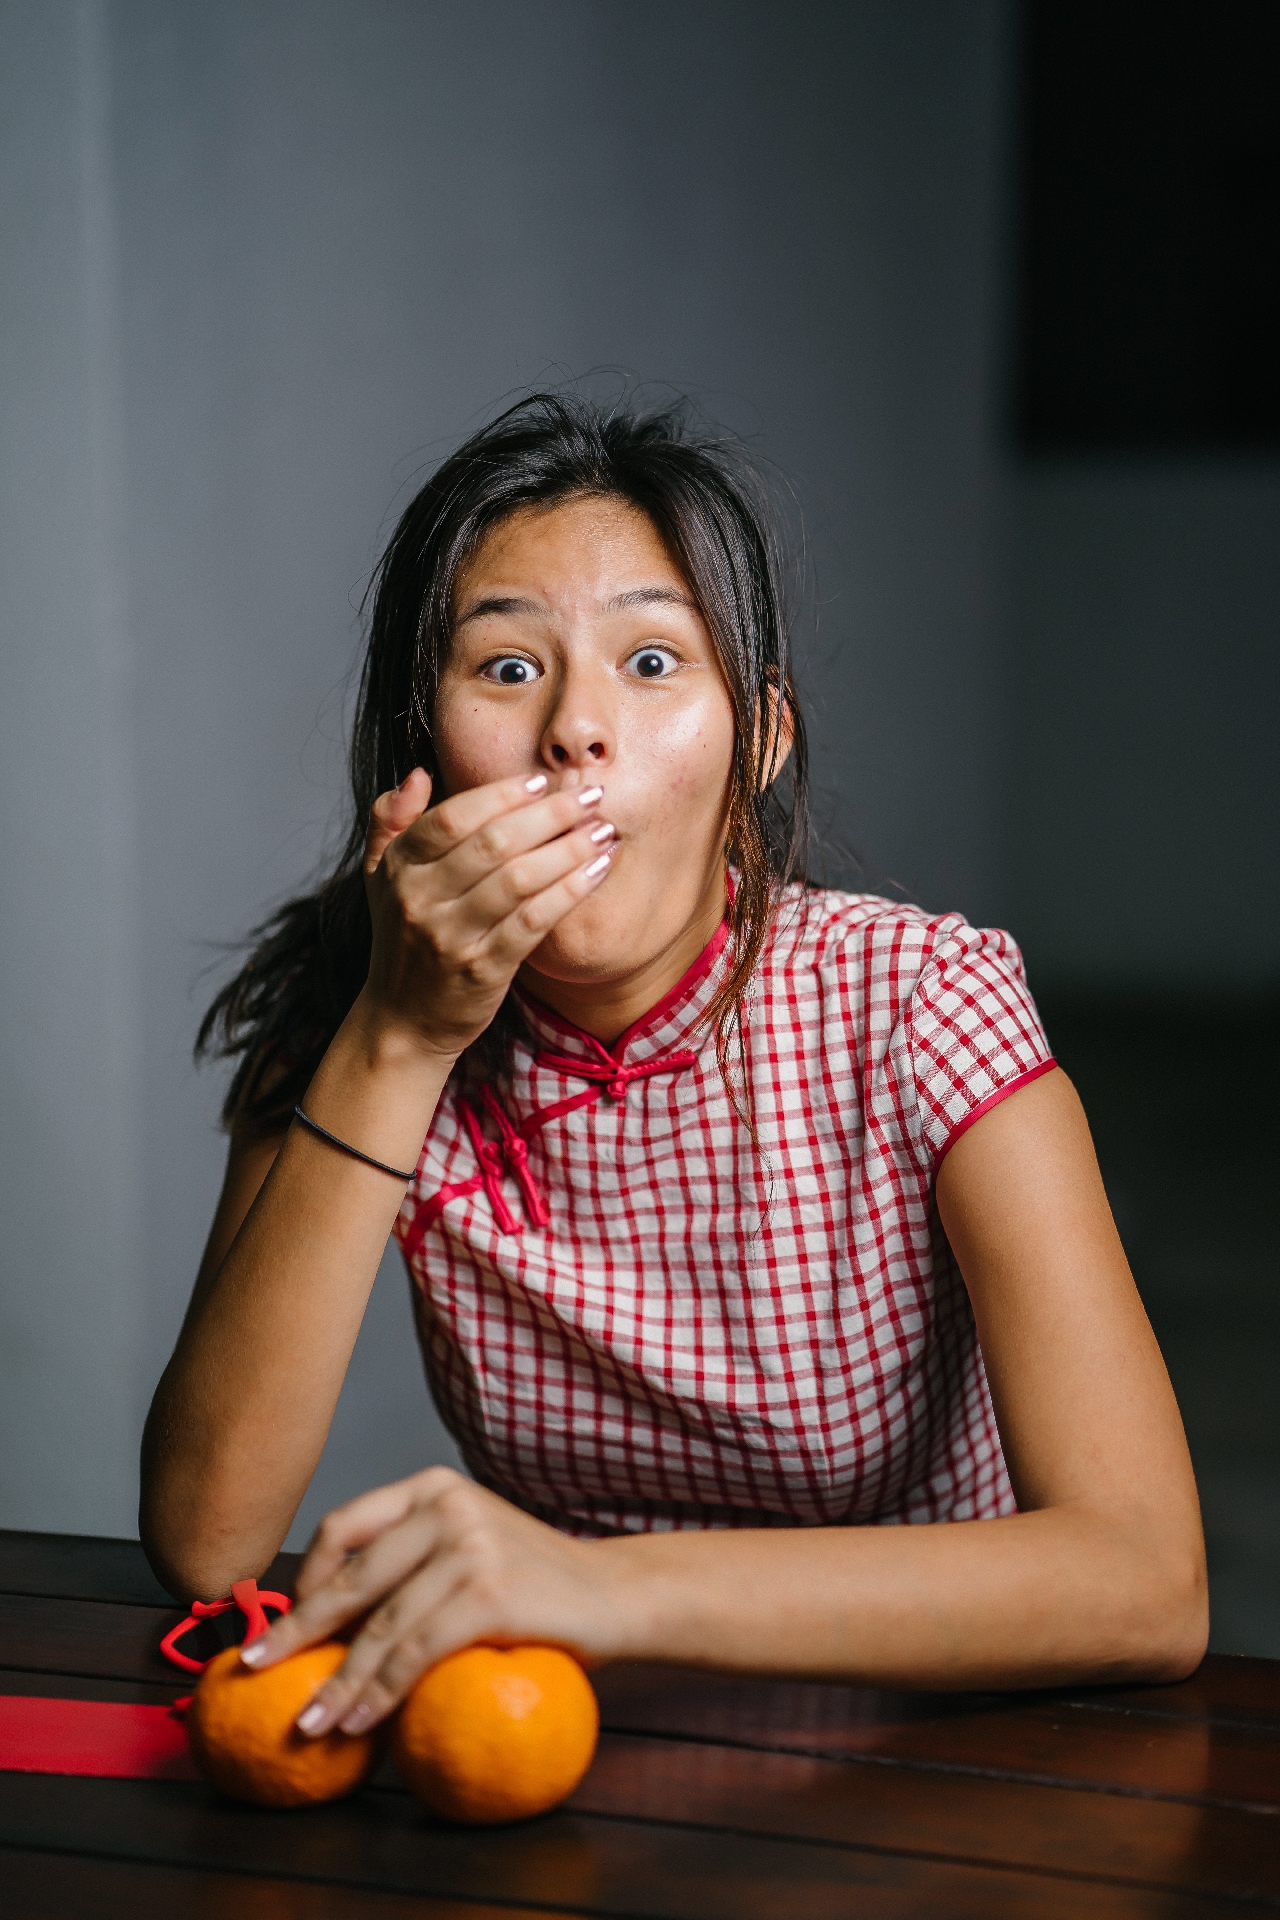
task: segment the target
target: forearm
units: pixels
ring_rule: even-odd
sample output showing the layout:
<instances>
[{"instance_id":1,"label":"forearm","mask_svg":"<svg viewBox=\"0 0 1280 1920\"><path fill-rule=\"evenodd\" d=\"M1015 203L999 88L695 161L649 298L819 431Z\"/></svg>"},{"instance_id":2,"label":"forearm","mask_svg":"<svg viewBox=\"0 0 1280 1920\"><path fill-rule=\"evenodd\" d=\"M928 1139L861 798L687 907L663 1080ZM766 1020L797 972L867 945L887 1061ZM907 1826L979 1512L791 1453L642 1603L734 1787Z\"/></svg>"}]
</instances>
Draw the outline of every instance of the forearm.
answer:
<instances>
[{"instance_id":1,"label":"forearm","mask_svg":"<svg viewBox=\"0 0 1280 1920\"><path fill-rule=\"evenodd\" d=\"M259 1573L277 1551L318 1462L379 1263L404 1193L404 1184L345 1155L295 1123L223 1258L202 1277L173 1357L157 1390L144 1440L142 1531L151 1558L171 1585L208 1597L242 1575ZM374 1030L359 1001L317 1070L304 1109L333 1133L393 1167L413 1168L451 1064Z\"/></svg>"},{"instance_id":2,"label":"forearm","mask_svg":"<svg viewBox=\"0 0 1280 1920\"><path fill-rule=\"evenodd\" d=\"M1068 1505L1000 1520L938 1525L673 1534L610 1540L591 1549L616 1558L625 1600L617 1656L746 1671L836 1677L868 1685L955 1689L1178 1679L1199 1663L1208 1627L1203 1555L1197 1529L1170 1527L1155 1514L1108 1515Z\"/></svg>"}]
</instances>

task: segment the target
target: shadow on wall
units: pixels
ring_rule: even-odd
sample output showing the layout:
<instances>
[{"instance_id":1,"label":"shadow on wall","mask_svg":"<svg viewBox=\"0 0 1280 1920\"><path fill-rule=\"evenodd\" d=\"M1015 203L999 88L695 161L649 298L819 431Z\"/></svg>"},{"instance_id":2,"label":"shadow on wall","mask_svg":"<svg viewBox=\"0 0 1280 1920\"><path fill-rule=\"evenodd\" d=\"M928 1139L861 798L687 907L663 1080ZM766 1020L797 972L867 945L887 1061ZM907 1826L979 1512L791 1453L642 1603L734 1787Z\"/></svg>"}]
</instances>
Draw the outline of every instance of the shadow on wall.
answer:
<instances>
[{"instance_id":1,"label":"shadow on wall","mask_svg":"<svg viewBox=\"0 0 1280 1920\"><path fill-rule=\"evenodd\" d=\"M1194 0L1022 0L1019 15L1021 182L1017 347L1010 408L1020 455L1010 474L1014 579L1011 911L1053 1045L1084 1096L1117 1221L1179 1396L1201 1490L1209 1554L1214 1649L1280 1655L1280 1299L1269 1198L1280 1137L1269 1091L1280 1048L1280 895L1272 880L1280 820L1274 717L1280 709L1280 280L1273 269L1280 226L1280 9L1246 2L1207 7Z\"/></svg>"},{"instance_id":2,"label":"shadow on wall","mask_svg":"<svg viewBox=\"0 0 1280 1920\"><path fill-rule=\"evenodd\" d=\"M1280 1374L1280 1311L1273 1198L1280 1143L1280 1118L1273 1100L1260 1096L1280 1071L1280 996L1106 996L1042 995L1041 1008L1055 1053L1075 1082L1089 1114L1112 1208L1179 1398L1200 1489L1209 1558L1212 1650L1280 1657L1280 1436L1276 1384Z\"/></svg>"}]
</instances>

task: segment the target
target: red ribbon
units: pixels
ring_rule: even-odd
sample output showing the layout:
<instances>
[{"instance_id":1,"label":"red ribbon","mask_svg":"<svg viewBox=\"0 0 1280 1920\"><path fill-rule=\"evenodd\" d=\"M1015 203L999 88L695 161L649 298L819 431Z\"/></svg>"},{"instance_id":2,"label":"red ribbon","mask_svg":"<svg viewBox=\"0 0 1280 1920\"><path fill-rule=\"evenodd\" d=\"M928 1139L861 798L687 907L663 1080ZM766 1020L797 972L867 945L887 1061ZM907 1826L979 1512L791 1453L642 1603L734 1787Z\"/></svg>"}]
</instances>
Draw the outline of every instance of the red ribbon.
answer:
<instances>
[{"instance_id":1,"label":"red ribbon","mask_svg":"<svg viewBox=\"0 0 1280 1920\"><path fill-rule=\"evenodd\" d=\"M43 1697L0 1696L0 1770L103 1777L195 1780L198 1776L189 1756L185 1730L180 1715L172 1707Z\"/></svg>"},{"instance_id":2,"label":"red ribbon","mask_svg":"<svg viewBox=\"0 0 1280 1920\"><path fill-rule=\"evenodd\" d=\"M267 1630L270 1624L264 1610L264 1603L273 1606L280 1615L291 1611L292 1602L287 1596L257 1588L256 1580L251 1578L234 1583L229 1594L209 1603L193 1602L191 1613L166 1634L160 1644L160 1653L174 1665L188 1672L200 1674L210 1662L193 1659L180 1651L176 1643L204 1620L218 1616L238 1607L246 1619L246 1629L241 1644L246 1644Z\"/></svg>"},{"instance_id":3,"label":"red ribbon","mask_svg":"<svg viewBox=\"0 0 1280 1920\"><path fill-rule=\"evenodd\" d=\"M0 1770L103 1777L195 1780L198 1776L190 1760L182 1715L186 1699L164 1706L32 1696L0 1696ZM159 1650L176 1668L199 1674L207 1664L182 1652L176 1643L202 1622L238 1607L246 1619L245 1643L268 1629L267 1605L284 1614L293 1605L287 1595L258 1589L255 1579L235 1582L229 1595L209 1603L194 1602L190 1614L164 1636Z\"/></svg>"}]
</instances>

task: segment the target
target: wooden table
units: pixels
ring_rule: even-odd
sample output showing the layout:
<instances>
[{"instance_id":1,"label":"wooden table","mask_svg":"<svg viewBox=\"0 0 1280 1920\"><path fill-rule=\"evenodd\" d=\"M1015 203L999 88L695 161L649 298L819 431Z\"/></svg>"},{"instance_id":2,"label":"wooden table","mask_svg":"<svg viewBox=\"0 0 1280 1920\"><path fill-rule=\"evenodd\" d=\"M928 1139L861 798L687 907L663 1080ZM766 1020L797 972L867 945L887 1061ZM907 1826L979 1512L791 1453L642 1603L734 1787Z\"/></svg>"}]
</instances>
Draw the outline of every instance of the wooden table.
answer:
<instances>
[{"instance_id":1,"label":"wooden table","mask_svg":"<svg viewBox=\"0 0 1280 1920\"><path fill-rule=\"evenodd\" d=\"M223 1801L200 1784L0 1774L0 1914L7 1920L109 1920L174 1913L188 1920L384 1920L416 1914L435 1920L591 1915L693 1920L1004 1919L1220 1916L1280 1907L1280 1662L1211 1656L1194 1679L1176 1687L1013 1696L909 1696L822 1684L743 1681L660 1668L616 1668L597 1676L604 1728L596 1761L578 1794L558 1813L517 1827L468 1831L431 1820L386 1771L354 1798L304 1812L273 1813ZM161 1633L177 1618L132 1542L0 1532L0 1692L164 1703L187 1689L156 1652ZM263 1585L287 1585L290 1569L282 1560Z\"/></svg>"}]
</instances>

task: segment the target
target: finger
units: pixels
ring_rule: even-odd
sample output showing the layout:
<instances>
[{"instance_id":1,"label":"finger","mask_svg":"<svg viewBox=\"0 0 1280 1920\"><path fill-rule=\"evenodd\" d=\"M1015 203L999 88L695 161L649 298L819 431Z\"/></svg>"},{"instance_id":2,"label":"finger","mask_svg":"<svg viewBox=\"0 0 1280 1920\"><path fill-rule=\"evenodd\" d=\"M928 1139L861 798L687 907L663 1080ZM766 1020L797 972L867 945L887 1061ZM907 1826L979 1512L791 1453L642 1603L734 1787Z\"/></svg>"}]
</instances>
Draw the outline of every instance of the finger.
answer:
<instances>
[{"instance_id":1,"label":"finger","mask_svg":"<svg viewBox=\"0 0 1280 1920\"><path fill-rule=\"evenodd\" d=\"M443 807L428 815L413 833L406 835L401 849L406 858L429 861L446 897L457 897L508 861L537 847L547 845L582 826L585 820L598 821L603 789L598 785L587 789L545 796L523 807L494 815L466 838L455 842L450 822L439 823Z\"/></svg>"},{"instance_id":2,"label":"finger","mask_svg":"<svg viewBox=\"0 0 1280 1920\"><path fill-rule=\"evenodd\" d=\"M392 841L415 823L427 809L432 789L431 777L421 768L414 768L396 789L378 796L373 805L365 844L364 870L368 875L375 870Z\"/></svg>"},{"instance_id":3,"label":"finger","mask_svg":"<svg viewBox=\"0 0 1280 1920\"><path fill-rule=\"evenodd\" d=\"M358 1551L405 1518L430 1490L427 1475L414 1475L368 1492L327 1514L315 1532L295 1582L295 1600L302 1601L327 1582L352 1552Z\"/></svg>"},{"instance_id":4,"label":"finger","mask_svg":"<svg viewBox=\"0 0 1280 1920\"><path fill-rule=\"evenodd\" d=\"M268 1630L243 1648L242 1659L250 1667L265 1668L308 1645L327 1638L365 1610L415 1563L413 1549L407 1543L399 1557L369 1561L368 1554L375 1544L399 1531L414 1515L426 1513L445 1487L461 1478L449 1468L436 1468L367 1494L328 1515L318 1531L295 1586L297 1604Z\"/></svg>"},{"instance_id":5,"label":"finger","mask_svg":"<svg viewBox=\"0 0 1280 1920\"><path fill-rule=\"evenodd\" d=\"M418 1508L365 1549L350 1555L324 1585L309 1595L269 1631L242 1649L242 1662L258 1671L264 1669L302 1649L333 1638L396 1588L434 1550L439 1534L439 1525L430 1508Z\"/></svg>"},{"instance_id":6,"label":"finger","mask_svg":"<svg viewBox=\"0 0 1280 1920\"><path fill-rule=\"evenodd\" d=\"M552 811L548 818L559 818L559 832L574 819L572 800L563 794L548 795L548 776L541 774L530 777L516 777L465 790L446 798L417 822L407 845L420 860L438 861L498 817L551 802ZM597 804L598 794L587 805Z\"/></svg>"},{"instance_id":7,"label":"finger","mask_svg":"<svg viewBox=\"0 0 1280 1920\"><path fill-rule=\"evenodd\" d=\"M616 844L610 844L588 862L575 868L560 880L524 902L495 926L485 945L486 954L496 971L514 971L572 909L596 890L608 876L617 850Z\"/></svg>"},{"instance_id":8,"label":"finger","mask_svg":"<svg viewBox=\"0 0 1280 1920\"><path fill-rule=\"evenodd\" d=\"M547 774L541 773L530 776L517 776L467 789L448 797L434 811L431 825L446 844L458 844L498 815L532 805L546 795L549 783Z\"/></svg>"},{"instance_id":9,"label":"finger","mask_svg":"<svg viewBox=\"0 0 1280 1920\"><path fill-rule=\"evenodd\" d=\"M379 1635L370 1632L373 1619L353 1645L350 1657L315 1698L322 1701L322 1714L309 1717L308 1731L322 1732L336 1724L349 1734L365 1733L395 1710L424 1672L457 1651L481 1643L496 1646L513 1645L524 1639L541 1639L566 1646L585 1668L600 1664L588 1651L546 1629L510 1631L501 1612L450 1555L448 1564L438 1563L404 1589L404 1605L397 1632L386 1634L388 1645L373 1671L368 1664L378 1653Z\"/></svg>"},{"instance_id":10,"label":"finger","mask_svg":"<svg viewBox=\"0 0 1280 1920\"><path fill-rule=\"evenodd\" d=\"M469 1608L452 1607L462 1637L441 1648L437 1621L442 1610L468 1582L461 1554L445 1550L396 1589L362 1626L341 1668L326 1681L296 1719L300 1731L318 1738L337 1726L352 1734L365 1732L392 1712L427 1667L457 1646L477 1637L482 1627L468 1633L457 1616L478 1623L483 1612L474 1597Z\"/></svg>"},{"instance_id":11,"label":"finger","mask_svg":"<svg viewBox=\"0 0 1280 1920\"><path fill-rule=\"evenodd\" d=\"M459 946L484 939L495 927L525 903L611 848L617 833L610 821L582 825L577 831L515 856L484 877L449 905L451 937Z\"/></svg>"}]
</instances>

